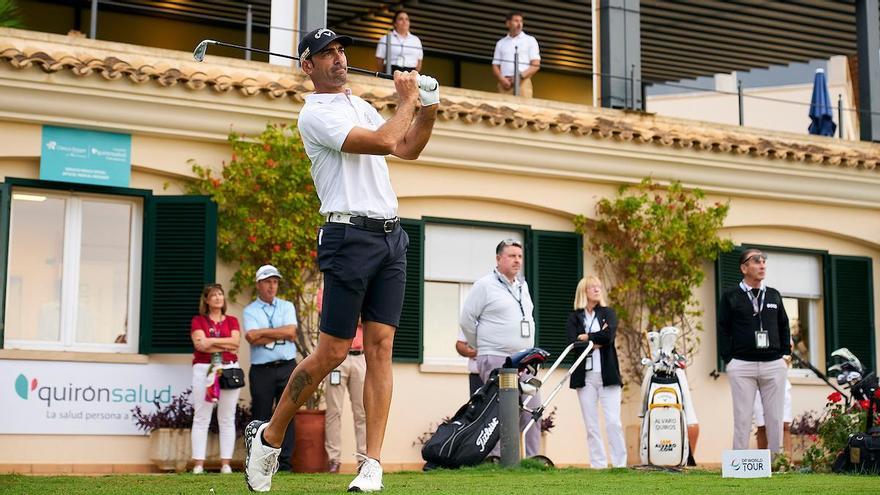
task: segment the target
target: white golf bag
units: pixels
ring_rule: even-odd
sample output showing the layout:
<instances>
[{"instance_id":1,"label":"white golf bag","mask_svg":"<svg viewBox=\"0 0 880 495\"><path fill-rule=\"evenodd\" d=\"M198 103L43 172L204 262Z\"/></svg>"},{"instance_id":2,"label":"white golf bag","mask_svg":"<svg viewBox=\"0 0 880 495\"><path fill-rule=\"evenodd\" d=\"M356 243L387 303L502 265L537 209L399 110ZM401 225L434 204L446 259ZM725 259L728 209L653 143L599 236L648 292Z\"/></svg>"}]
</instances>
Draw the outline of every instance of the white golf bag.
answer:
<instances>
[{"instance_id":1,"label":"white golf bag","mask_svg":"<svg viewBox=\"0 0 880 495\"><path fill-rule=\"evenodd\" d=\"M680 467L686 465L689 454L689 447L683 397L685 397L676 371L680 366L681 358L673 352L678 334L678 328L666 327L659 332L650 332L648 335L651 357L642 359L643 364L648 366L642 385L642 420L640 442L641 464L668 467Z\"/></svg>"}]
</instances>

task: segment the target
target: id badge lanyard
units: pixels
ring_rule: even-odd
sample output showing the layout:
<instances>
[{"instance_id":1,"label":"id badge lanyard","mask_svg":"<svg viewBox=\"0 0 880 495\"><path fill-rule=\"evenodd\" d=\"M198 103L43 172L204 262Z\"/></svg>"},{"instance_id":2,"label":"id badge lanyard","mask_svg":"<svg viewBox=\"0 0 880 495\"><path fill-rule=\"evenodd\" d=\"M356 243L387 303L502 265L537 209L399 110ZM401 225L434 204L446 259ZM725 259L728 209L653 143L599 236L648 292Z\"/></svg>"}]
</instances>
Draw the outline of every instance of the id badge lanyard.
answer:
<instances>
[{"instance_id":1,"label":"id badge lanyard","mask_svg":"<svg viewBox=\"0 0 880 495\"><path fill-rule=\"evenodd\" d=\"M529 338L531 335L530 323L526 317L526 316L522 302L522 285L518 285L519 293L519 297L511 290L509 284L505 283L500 276L496 273L496 277L498 280L505 288L508 292L517 302L521 312L522 318L520 326L522 338Z\"/></svg>"},{"instance_id":2,"label":"id badge lanyard","mask_svg":"<svg viewBox=\"0 0 880 495\"><path fill-rule=\"evenodd\" d=\"M743 282L739 283L741 288L745 292L752 306L754 316L758 318L759 326L759 330L755 332L755 344L757 349L765 349L769 347L769 337L768 332L763 329L763 324L762 313L766 298L766 288L762 286L757 297L753 294L750 287L749 287Z\"/></svg>"},{"instance_id":3,"label":"id badge lanyard","mask_svg":"<svg viewBox=\"0 0 880 495\"><path fill-rule=\"evenodd\" d=\"M598 317L597 311L594 309L592 318L589 316L585 310L584 313L584 328L587 335L594 332L592 330L594 326L597 332L601 330ZM585 371L593 371L594 364L593 361L593 354L594 350L587 355L584 362L585 364Z\"/></svg>"},{"instance_id":4,"label":"id badge lanyard","mask_svg":"<svg viewBox=\"0 0 880 495\"><path fill-rule=\"evenodd\" d=\"M274 329L273 319L277 308L277 302L273 301L271 314L265 310L267 305L263 305L261 309L267 318L268 324L268 328ZM271 350L277 345L283 345L287 342L282 339L263 345L267 348Z\"/></svg>"}]
</instances>

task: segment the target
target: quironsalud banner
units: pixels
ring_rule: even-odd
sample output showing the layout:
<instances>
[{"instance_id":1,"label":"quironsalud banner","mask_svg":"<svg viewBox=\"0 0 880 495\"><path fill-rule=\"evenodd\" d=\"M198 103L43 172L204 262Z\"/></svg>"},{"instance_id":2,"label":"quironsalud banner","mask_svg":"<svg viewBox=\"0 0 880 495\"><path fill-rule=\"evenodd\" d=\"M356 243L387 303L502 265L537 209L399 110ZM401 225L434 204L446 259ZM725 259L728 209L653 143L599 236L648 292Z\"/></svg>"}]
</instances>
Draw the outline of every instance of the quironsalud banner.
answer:
<instances>
[{"instance_id":1,"label":"quironsalud banner","mask_svg":"<svg viewBox=\"0 0 880 495\"><path fill-rule=\"evenodd\" d=\"M155 402L165 406L174 397L192 386L192 366L185 364L140 364L92 363L16 360L0 360L0 426L0 434L73 434L96 435L141 435L132 418L131 409L138 405L146 411L155 410Z\"/></svg>"},{"instance_id":2,"label":"quironsalud banner","mask_svg":"<svg viewBox=\"0 0 880 495\"><path fill-rule=\"evenodd\" d=\"M127 134L113 133L52 126L43 126L41 148L40 179L46 180L121 187L128 187L130 183L131 161L131 136Z\"/></svg>"}]
</instances>

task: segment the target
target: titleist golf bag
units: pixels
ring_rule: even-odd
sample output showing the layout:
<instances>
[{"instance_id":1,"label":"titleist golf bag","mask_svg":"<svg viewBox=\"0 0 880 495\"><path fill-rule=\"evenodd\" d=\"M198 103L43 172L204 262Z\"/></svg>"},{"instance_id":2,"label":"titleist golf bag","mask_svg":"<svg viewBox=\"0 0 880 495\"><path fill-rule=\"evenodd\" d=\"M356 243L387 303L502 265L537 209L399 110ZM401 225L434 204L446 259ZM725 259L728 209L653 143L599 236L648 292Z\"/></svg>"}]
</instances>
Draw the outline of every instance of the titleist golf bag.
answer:
<instances>
[{"instance_id":1,"label":"titleist golf bag","mask_svg":"<svg viewBox=\"0 0 880 495\"><path fill-rule=\"evenodd\" d=\"M673 327L665 327L659 332L650 332L648 336L651 358L643 358L642 363L648 367L642 385L642 420L640 442L641 463L647 465L670 467L686 466L689 454L689 449L684 402L684 392L678 378L678 371L683 365L683 359L673 351L679 330Z\"/></svg>"},{"instance_id":2,"label":"titleist golf bag","mask_svg":"<svg viewBox=\"0 0 880 495\"><path fill-rule=\"evenodd\" d=\"M499 441L500 435L498 368L491 372L486 383L472 395L468 402L461 407L450 420L440 425L422 449L422 458L431 465L449 468L477 465L485 459ZM535 375L538 366L546 360L550 354L540 349L533 348L508 357L503 367L515 367L521 372L526 371Z\"/></svg>"}]
</instances>

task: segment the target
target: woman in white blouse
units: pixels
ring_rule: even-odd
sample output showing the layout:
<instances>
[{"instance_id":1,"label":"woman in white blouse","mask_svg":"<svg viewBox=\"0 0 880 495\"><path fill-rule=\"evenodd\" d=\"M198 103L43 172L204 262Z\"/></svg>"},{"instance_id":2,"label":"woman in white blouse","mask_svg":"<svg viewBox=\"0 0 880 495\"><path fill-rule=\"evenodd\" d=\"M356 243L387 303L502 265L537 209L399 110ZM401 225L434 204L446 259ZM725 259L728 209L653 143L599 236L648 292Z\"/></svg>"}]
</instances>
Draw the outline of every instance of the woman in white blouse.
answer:
<instances>
[{"instance_id":1,"label":"woman in white blouse","mask_svg":"<svg viewBox=\"0 0 880 495\"><path fill-rule=\"evenodd\" d=\"M410 32L410 21L408 13L402 9L394 13L393 22L394 29L380 39L377 45L376 55L378 70L384 72L386 67L386 52L390 36L390 58L392 66L392 71L398 70L403 71L421 71L423 55L422 45L420 39Z\"/></svg>"}]
</instances>

